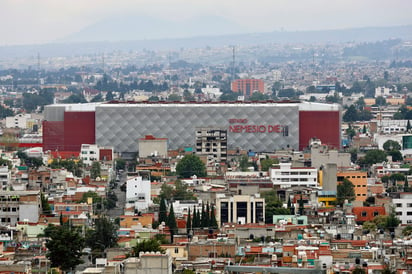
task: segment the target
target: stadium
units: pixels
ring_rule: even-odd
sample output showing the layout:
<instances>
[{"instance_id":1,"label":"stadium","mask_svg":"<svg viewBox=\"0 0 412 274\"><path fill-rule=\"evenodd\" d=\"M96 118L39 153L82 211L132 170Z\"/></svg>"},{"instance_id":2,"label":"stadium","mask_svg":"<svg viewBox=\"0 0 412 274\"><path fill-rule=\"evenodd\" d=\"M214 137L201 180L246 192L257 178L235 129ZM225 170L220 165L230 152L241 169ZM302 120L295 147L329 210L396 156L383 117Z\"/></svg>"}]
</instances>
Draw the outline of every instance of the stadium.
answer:
<instances>
[{"instance_id":1,"label":"stadium","mask_svg":"<svg viewBox=\"0 0 412 274\"><path fill-rule=\"evenodd\" d=\"M195 103L173 102L158 102L154 103L142 102L120 102L77 104L58 104L46 106L44 111L43 132L43 151L80 151L81 144L94 144L113 147L115 151L121 153L136 152L138 148L138 139L150 135L161 138L168 138L169 149L176 149L194 145L196 129L201 127L222 128L227 130L227 143L229 149L243 149L258 152L270 151L287 148L301 150L308 146L310 139L316 137L324 143L336 148L340 147L341 110L339 105L304 102L291 102L213 102Z\"/></svg>"}]
</instances>

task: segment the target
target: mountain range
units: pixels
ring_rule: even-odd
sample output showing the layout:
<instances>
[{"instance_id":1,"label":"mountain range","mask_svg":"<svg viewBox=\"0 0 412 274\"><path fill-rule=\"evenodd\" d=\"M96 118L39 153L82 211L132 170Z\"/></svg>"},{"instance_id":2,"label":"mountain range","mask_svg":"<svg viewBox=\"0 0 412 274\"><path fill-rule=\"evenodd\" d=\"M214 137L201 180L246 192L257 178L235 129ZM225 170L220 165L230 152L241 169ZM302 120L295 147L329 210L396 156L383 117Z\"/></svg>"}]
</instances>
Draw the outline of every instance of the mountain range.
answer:
<instances>
[{"instance_id":1,"label":"mountain range","mask_svg":"<svg viewBox=\"0 0 412 274\"><path fill-rule=\"evenodd\" d=\"M186 21L176 21L155 19L147 16L134 17L113 18L96 23L53 43L38 45L0 46L0 58L16 58L39 55L43 57L66 56L93 54L118 50L126 51L146 49L155 50L171 50L183 48L218 47L231 45L242 46L276 43L282 44L293 43L316 43L365 42L378 41L396 38L404 40L412 40L412 25L400 26L355 28L347 29L308 31L279 31L256 33L252 33L237 24L218 17L200 17Z\"/></svg>"}]
</instances>

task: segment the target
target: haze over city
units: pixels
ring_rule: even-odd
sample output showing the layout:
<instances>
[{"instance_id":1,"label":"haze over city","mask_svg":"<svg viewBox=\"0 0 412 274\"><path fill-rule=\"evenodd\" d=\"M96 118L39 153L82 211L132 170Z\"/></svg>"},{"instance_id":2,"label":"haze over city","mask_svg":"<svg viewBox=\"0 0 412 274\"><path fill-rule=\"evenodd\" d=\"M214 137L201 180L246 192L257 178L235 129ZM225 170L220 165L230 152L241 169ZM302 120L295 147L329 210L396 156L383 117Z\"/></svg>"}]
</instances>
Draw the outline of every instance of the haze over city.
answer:
<instances>
[{"instance_id":1,"label":"haze over city","mask_svg":"<svg viewBox=\"0 0 412 274\"><path fill-rule=\"evenodd\" d=\"M208 1L168 0L125 0L121 1L107 0L74 1L64 0L60 1L48 0L33 1L29 0L1 0L0 5L0 24L4 27L0 28L1 45L34 44L42 43L91 40L86 32L83 36L75 36L86 29L98 31L119 21L125 21L116 31L120 33L127 32L121 38L128 37L132 40L186 37L216 34L224 34L277 31L291 31L337 29L377 26L412 25L412 18L408 13L412 8L412 2L407 0L379 1L368 0L362 1L349 0L343 1L314 0L306 1L291 0L223 1L212 0ZM168 24L176 27L163 34L161 28ZM182 32L178 30L184 25L191 26L192 31ZM131 34L131 28L124 27L128 22L135 27L135 31ZM157 23L159 27L156 34L152 27ZM146 27L150 29L151 33L145 32ZM109 34L105 40L112 40ZM195 18L205 18L199 21Z\"/></svg>"},{"instance_id":2,"label":"haze over city","mask_svg":"<svg viewBox=\"0 0 412 274\"><path fill-rule=\"evenodd\" d=\"M303 274L412 274L412 76L412 0L352 0L208 0L0 0L0 273L138 274L142 273L171 274L297 273Z\"/></svg>"}]
</instances>

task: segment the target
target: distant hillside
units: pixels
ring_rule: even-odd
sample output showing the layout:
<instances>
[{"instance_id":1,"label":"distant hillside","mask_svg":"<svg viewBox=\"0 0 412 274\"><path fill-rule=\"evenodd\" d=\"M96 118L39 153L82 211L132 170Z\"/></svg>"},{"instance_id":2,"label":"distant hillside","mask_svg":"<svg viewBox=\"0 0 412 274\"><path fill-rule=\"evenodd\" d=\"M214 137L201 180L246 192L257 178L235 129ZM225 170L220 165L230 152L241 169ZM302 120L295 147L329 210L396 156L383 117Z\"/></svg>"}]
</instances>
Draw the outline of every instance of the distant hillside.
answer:
<instances>
[{"instance_id":1,"label":"distant hillside","mask_svg":"<svg viewBox=\"0 0 412 274\"><path fill-rule=\"evenodd\" d=\"M40 45L10 46L6 46L0 47L0 58L10 58L32 56L36 56L38 52L42 57L57 56L69 56L76 55L93 54L101 52L109 52L115 50L122 50L127 51L131 50L148 49L156 50L161 49L171 49L203 47L207 46L214 47L219 47L227 45L255 45L273 43L326 43L353 42L369 42L385 40L395 38L406 40L412 40L412 25L406 26L384 27L376 27L352 29L313 31L285 32L278 31L265 33L236 34L230 35L216 35L187 38L153 39L142 40L116 41L122 37L114 34L116 27L112 26L106 28L104 32L106 37L112 37L114 40L105 39L105 41L97 42L64 42ZM97 27L93 25L90 29L68 38L67 40L75 40L79 39ZM234 32L236 27L228 23L226 31L232 28ZM96 31L94 38L101 37L102 33ZM140 28L138 24L134 25L137 33ZM131 32L130 37L135 37Z\"/></svg>"},{"instance_id":2,"label":"distant hillside","mask_svg":"<svg viewBox=\"0 0 412 274\"><path fill-rule=\"evenodd\" d=\"M221 17L211 16L198 17L180 21L160 19L147 16L124 16L120 17L113 17L99 22L87 27L76 33L72 34L57 42L87 42L106 41L115 42L120 41L143 40L185 38L199 36L212 36L234 34L247 32L243 28Z\"/></svg>"}]
</instances>

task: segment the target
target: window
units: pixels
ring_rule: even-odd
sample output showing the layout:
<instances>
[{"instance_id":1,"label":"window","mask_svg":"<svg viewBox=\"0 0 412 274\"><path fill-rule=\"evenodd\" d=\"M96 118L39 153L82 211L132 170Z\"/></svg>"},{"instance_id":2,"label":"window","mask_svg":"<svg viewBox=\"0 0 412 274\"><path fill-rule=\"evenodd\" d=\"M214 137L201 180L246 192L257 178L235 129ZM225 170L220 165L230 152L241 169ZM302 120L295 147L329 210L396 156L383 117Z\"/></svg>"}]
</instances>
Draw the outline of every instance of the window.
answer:
<instances>
[{"instance_id":1,"label":"window","mask_svg":"<svg viewBox=\"0 0 412 274\"><path fill-rule=\"evenodd\" d=\"M364 210L361 214L362 217L366 217L367 216L367 212L365 211Z\"/></svg>"},{"instance_id":2,"label":"window","mask_svg":"<svg viewBox=\"0 0 412 274\"><path fill-rule=\"evenodd\" d=\"M396 203L395 206L398 207L402 207L402 204L400 203Z\"/></svg>"},{"instance_id":3,"label":"window","mask_svg":"<svg viewBox=\"0 0 412 274\"><path fill-rule=\"evenodd\" d=\"M373 216L378 216L379 214L379 212L375 211L373 214Z\"/></svg>"},{"instance_id":4,"label":"window","mask_svg":"<svg viewBox=\"0 0 412 274\"><path fill-rule=\"evenodd\" d=\"M408 211L407 214L407 216L412 216L412 212L410 211Z\"/></svg>"},{"instance_id":5,"label":"window","mask_svg":"<svg viewBox=\"0 0 412 274\"><path fill-rule=\"evenodd\" d=\"M177 254L179 253L179 249L177 247L174 249L174 253Z\"/></svg>"}]
</instances>

